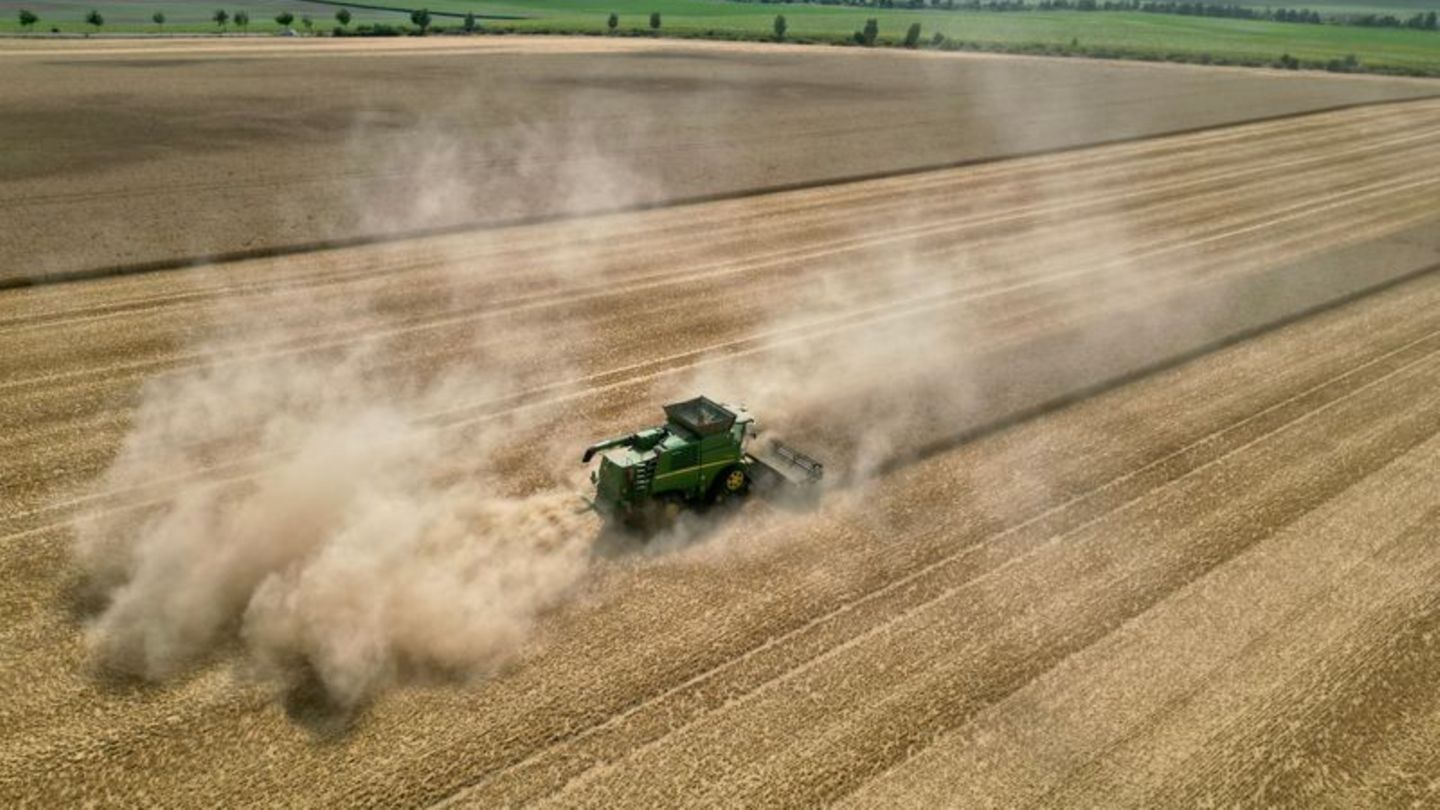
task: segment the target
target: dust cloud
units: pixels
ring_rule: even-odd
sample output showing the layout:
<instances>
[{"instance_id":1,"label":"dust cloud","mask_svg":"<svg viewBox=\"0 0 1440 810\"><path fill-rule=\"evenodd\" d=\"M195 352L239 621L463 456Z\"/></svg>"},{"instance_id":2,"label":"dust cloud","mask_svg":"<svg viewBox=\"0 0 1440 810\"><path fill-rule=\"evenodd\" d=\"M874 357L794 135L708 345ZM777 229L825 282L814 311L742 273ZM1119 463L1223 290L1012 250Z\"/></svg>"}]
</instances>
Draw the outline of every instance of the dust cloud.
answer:
<instances>
[{"instance_id":1,"label":"dust cloud","mask_svg":"<svg viewBox=\"0 0 1440 810\"><path fill-rule=\"evenodd\" d=\"M929 451L1112 373L1106 346L1114 336L1083 321L1095 314L1095 297L1122 296L1138 276L1124 257L1134 242L1120 218L1084 224L1089 239L1079 239L1075 223L1048 222L1038 217L1026 223L1023 232L999 239L971 240L941 252L918 250L907 244L837 262L810 285L803 307L771 310L762 331L772 336L760 361L702 368L687 385L746 403L761 415L763 431L818 455L826 464L828 486L859 486ZM1098 269L1084 289L1059 289L1035 316L1018 322L1010 313L987 305L1007 290L1087 266ZM1032 178L1017 196L1036 201L1061 197L1050 178ZM1159 328L1166 316L1162 309L1130 312L1128 328L1141 331ZM1047 331L1066 331L1063 343L1038 340ZM898 224L921 219L926 213L918 210L895 217Z\"/></svg>"},{"instance_id":2,"label":"dust cloud","mask_svg":"<svg viewBox=\"0 0 1440 810\"><path fill-rule=\"evenodd\" d=\"M557 491L522 497L499 497L498 473L446 484L437 473L455 465L455 452L486 453L483 447L456 448L437 434L416 430L403 407L334 392L349 381L311 369L266 370L264 380L226 379L236 389L258 384L288 386L313 374L329 381L328 401L299 408L294 387L258 415L261 449L282 456L237 488L219 484L182 489L155 514L131 530L100 517L80 523L78 558L96 583L108 586L109 604L90 629L89 640L100 664L154 680L175 675L236 634L267 676L284 680L314 672L336 701L351 706L409 673L484 674L502 663L528 633L537 614L563 597L584 575L587 557L574 501ZM229 435L229 420L150 421L142 410L133 446L177 448L171 452L123 454L106 479L123 485L161 464L174 473L198 462L184 450L190 440ZM177 386L166 399L181 405L218 393L214 376L197 389Z\"/></svg>"},{"instance_id":3,"label":"dust cloud","mask_svg":"<svg viewBox=\"0 0 1440 810\"><path fill-rule=\"evenodd\" d=\"M90 628L89 642L99 665L151 679L173 678L235 644L260 677L285 683L313 676L339 704L356 706L387 687L430 676L476 677L501 667L532 635L543 612L569 598L587 581L593 537L564 482L575 458L560 445L529 449L525 465L543 468L546 483L515 488L509 478L516 434L545 435L544 425L513 414L457 436L424 428L426 418L578 376L585 340L569 325L559 341L553 324L503 322L440 368L423 368L388 340L351 339L331 348L248 361L235 358L234 343L303 344L327 323L389 324L384 294L358 301L288 294L274 305L237 303L198 344L214 360L199 372L156 378L147 386L126 446L96 489L117 492L157 481L243 477L239 481L180 486L138 522L106 513L79 521L76 557L105 604ZM1156 361L1272 314L1252 311L1228 320L1230 300L1250 293L1218 288L1207 297L1156 294L1146 267L1129 261L1142 239L1125 211L1090 208L1083 217L1045 202L1075 194L1069 176L1032 171L1001 196L1028 211L1015 225L965 237L963 221L995 214L995 197L944 204L953 211L896 210L883 222L857 222L856 236L877 235L873 249L849 251L807 277L804 307L776 299L759 330L773 337L758 357L702 366L666 381L664 394L746 402L760 417L763 428L823 460L833 483L861 484L972 431ZM506 206L446 166L474 158L468 143L442 123L416 130L422 153L411 195L356 205L360 219L387 220L398 206L419 218L462 205ZM563 187L547 190L580 210L606 197L636 199L654 195L583 133L534 132L520 126L492 143L496 164L526 169L525 144L563 137L575 146ZM561 280L597 280L584 252L559 244L537 273ZM916 220L955 226L943 241L896 241L894 231ZM438 285L441 306L466 305L466 277ZM1044 281L1046 293L991 307L1002 290ZM461 256L435 263L483 276L483 260ZM1088 271L1082 283L1048 284L1079 269ZM231 470L235 458L253 458L243 470Z\"/></svg>"},{"instance_id":4,"label":"dust cloud","mask_svg":"<svg viewBox=\"0 0 1440 810\"><path fill-rule=\"evenodd\" d=\"M394 390L372 371L376 348L323 359L298 356L259 363L218 361L200 374L158 379L148 386L126 446L98 486L113 491L159 479L226 478L216 459L253 456L242 481L183 485L142 520L101 512L78 522L76 552L92 584L107 595L107 604L88 631L89 644L102 667L151 679L171 678L229 641L240 640L264 677L285 680L313 674L342 705L353 705L406 677L428 673L468 676L490 672L519 647L540 612L562 599L584 576L588 559L577 502L562 488L529 495L508 494L503 472L494 461L510 422L460 441L419 425L425 414L458 395L481 401L514 390L518 376L477 359L472 369L449 371L411 390Z\"/></svg>"},{"instance_id":5,"label":"dust cloud","mask_svg":"<svg viewBox=\"0 0 1440 810\"><path fill-rule=\"evenodd\" d=\"M165 484L165 495L141 514L98 510L76 520L75 558L99 606L87 629L87 644L98 670L155 681L176 678L238 652L239 674L291 690L319 683L328 702L349 711L393 686L419 681L482 678L511 660L533 635L540 617L581 589L593 565L594 524L576 493L574 448L525 449L528 484L513 481L514 436L540 432L525 416L505 413L461 431L430 428L427 416L503 400L529 388L577 376L574 354L588 342L572 329L556 342L552 325L525 320L477 321L468 346L438 354L384 336L395 289L371 285L358 300L290 289L262 301L240 300L217 305L212 327L194 343L206 360L199 370L156 376L147 383L123 449L93 488L99 494ZM399 207L418 219L455 205L505 206L471 184L454 164L475 150L441 125L419 132L425 155L404 198L355 202L359 219L386 219ZM567 170L571 188L551 189L581 204L621 186L644 187L573 132L576 153ZM436 256L424 300L442 308L473 306L474 282L486 273L483 256ZM583 256L559 244L526 281L559 285L584 282L593 271ZM528 131L508 142L489 144L498 165L527 167ZM343 272L346 252L316 255ZM320 339L335 327L350 339Z\"/></svg>"}]
</instances>

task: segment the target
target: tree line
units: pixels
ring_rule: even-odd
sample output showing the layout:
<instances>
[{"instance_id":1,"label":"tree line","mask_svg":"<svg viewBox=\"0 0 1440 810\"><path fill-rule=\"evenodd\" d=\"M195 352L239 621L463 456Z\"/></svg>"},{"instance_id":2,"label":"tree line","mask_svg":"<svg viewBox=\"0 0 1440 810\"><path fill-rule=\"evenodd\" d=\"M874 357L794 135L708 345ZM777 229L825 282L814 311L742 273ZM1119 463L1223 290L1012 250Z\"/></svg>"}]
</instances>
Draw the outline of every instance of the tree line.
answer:
<instances>
[{"instance_id":1,"label":"tree line","mask_svg":"<svg viewBox=\"0 0 1440 810\"><path fill-rule=\"evenodd\" d=\"M222 34L232 26L246 33L251 21L249 11L242 9L232 12L219 7L210 16L210 20ZM415 27L413 32L423 35L431 29L432 14L424 8L411 11L408 16ZM331 33L337 36L347 35L354 16L349 9L341 7L333 15L338 24ZM413 31L384 24L358 26L357 32L382 35L408 33ZM42 18L30 9L19 9L18 17L22 30L31 31ZM105 25L104 14L92 8L82 19L97 32ZM291 30L297 19L295 14L287 10L275 15L274 20L283 30ZM461 29L468 33L477 31L480 27L476 15L472 12L464 15ZM297 18L308 34L314 32L315 21L309 14L302 14ZM168 20L164 11L155 11L150 20L162 31ZM655 14L651 26L658 28L659 15ZM59 28L51 28L52 32L58 32Z\"/></svg>"},{"instance_id":2,"label":"tree line","mask_svg":"<svg viewBox=\"0 0 1440 810\"><path fill-rule=\"evenodd\" d=\"M1390 14L1322 14L1312 9L1256 7L1231 4L1196 2L1155 2L1151 0L1040 0L1032 3L1025 0L731 0L735 2L774 4L790 4L795 3L872 8L986 11L995 12L1060 11L1118 11L1258 20L1291 23L1352 25L1366 27L1386 27L1433 31L1440 30L1440 22L1435 11L1417 13L1404 19Z\"/></svg>"},{"instance_id":3,"label":"tree line","mask_svg":"<svg viewBox=\"0 0 1440 810\"><path fill-rule=\"evenodd\" d=\"M251 20L249 12L243 9L230 12L220 7L210 15L210 19L222 33L232 24L243 31L247 31ZM17 17L22 28L28 31L41 21L40 15L29 9L20 9ZM97 32L106 24L104 16L98 9L91 9L82 19ZM275 22L283 28L288 28L296 21L296 16L287 9L274 17ZM335 12L335 18L341 27L347 27L353 18L350 10L342 7ZM151 17L151 21L162 30L168 20L164 11L155 11ZM313 30L314 20L307 13L298 18L307 31ZM428 11L412 13L412 20L419 14L424 14L428 24ZM468 15L472 21L474 15Z\"/></svg>"},{"instance_id":4,"label":"tree line","mask_svg":"<svg viewBox=\"0 0 1440 810\"><path fill-rule=\"evenodd\" d=\"M1260 8L1230 4L1194 2L1157 2L1150 0L1039 0L1033 5L1024 0L929 0L931 9L1009 12L1065 10L1086 11L1119 11L1262 20L1309 24L1341 24L1368 27L1402 28L1431 31L1440 30L1440 19L1435 11L1419 12L1404 19L1388 14L1336 15L1325 17L1312 9ZM737 2L788 3L794 2L863 7L920 9L926 7L926 0L733 0ZM229 24L248 32L250 17L246 10L237 10L232 14L223 9L216 9L210 17L223 34ZM419 35L427 33L433 23L428 9L416 9L409 13ZM353 17L349 10L342 7L333 15L339 24L333 31L338 36L346 34ZM22 29L30 32L41 17L29 9L19 9L18 19ZM852 37L857 44L873 45L872 20ZM83 20L97 32L106 22L101 12L91 9ZM385 25L361 26L363 33L384 34L407 33ZM777 15L774 24L775 40L785 40L787 24L783 15ZM288 31L296 19L293 13L284 10L273 19ZM479 28L474 12L464 15L462 29L469 34ZM661 27L661 13L651 12L648 26L657 33ZM619 26L619 14L610 13L606 26L612 34ZM157 10L151 20L162 30L167 21L165 13ZM299 18L307 32L313 33L314 20L307 14ZM918 44L917 23L915 35Z\"/></svg>"}]
</instances>

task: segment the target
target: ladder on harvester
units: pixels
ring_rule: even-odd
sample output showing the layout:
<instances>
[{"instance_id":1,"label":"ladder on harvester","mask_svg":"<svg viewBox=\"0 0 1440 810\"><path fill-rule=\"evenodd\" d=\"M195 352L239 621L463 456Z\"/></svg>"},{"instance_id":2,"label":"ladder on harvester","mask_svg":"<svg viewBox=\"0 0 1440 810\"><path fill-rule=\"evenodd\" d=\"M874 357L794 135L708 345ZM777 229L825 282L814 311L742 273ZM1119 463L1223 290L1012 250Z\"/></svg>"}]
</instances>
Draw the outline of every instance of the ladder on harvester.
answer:
<instances>
[{"instance_id":1,"label":"ladder on harvester","mask_svg":"<svg viewBox=\"0 0 1440 810\"><path fill-rule=\"evenodd\" d=\"M642 495L650 492L653 481L657 463L657 459L652 459L636 467L633 483L633 492L637 495Z\"/></svg>"}]
</instances>

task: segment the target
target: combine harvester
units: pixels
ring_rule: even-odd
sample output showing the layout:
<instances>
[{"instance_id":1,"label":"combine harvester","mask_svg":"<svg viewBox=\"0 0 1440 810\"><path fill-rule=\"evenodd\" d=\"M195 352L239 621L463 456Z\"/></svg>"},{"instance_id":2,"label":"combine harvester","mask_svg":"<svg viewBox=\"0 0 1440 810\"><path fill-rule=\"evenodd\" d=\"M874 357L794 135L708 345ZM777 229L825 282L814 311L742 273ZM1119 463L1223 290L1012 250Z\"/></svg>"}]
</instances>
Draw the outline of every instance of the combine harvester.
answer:
<instances>
[{"instance_id":1,"label":"combine harvester","mask_svg":"<svg viewBox=\"0 0 1440 810\"><path fill-rule=\"evenodd\" d=\"M668 525L686 508L712 506L752 492L788 498L816 493L824 472L821 463L774 440L762 452L751 447L759 432L754 417L741 406L721 405L703 396L664 406L666 424L596 443L586 449L581 462L588 464L597 453L601 456L600 466L590 476L597 489L591 506L607 518L637 528L656 529Z\"/></svg>"}]
</instances>

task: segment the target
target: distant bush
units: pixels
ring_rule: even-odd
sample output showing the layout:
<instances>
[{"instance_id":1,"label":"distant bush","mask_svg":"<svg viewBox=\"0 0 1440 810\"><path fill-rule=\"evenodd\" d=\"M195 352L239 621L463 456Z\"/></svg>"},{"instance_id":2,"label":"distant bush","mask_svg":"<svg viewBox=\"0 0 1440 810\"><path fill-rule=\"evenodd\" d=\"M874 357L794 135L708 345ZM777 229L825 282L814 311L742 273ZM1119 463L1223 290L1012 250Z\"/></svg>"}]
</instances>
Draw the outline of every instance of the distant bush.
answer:
<instances>
[{"instance_id":1,"label":"distant bush","mask_svg":"<svg viewBox=\"0 0 1440 810\"><path fill-rule=\"evenodd\" d=\"M931 46L938 48L944 48L947 42L946 36L940 32L933 33L931 40Z\"/></svg>"},{"instance_id":2,"label":"distant bush","mask_svg":"<svg viewBox=\"0 0 1440 810\"><path fill-rule=\"evenodd\" d=\"M1298 70L1300 66L1299 60L1287 53L1282 55L1276 62L1276 66L1283 69L1292 70Z\"/></svg>"},{"instance_id":3,"label":"distant bush","mask_svg":"<svg viewBox=\"0 0 1440 810\"><path fill-rule=\"evenodd\" d=\"M652 30L658 31L661 27L661 14L658 12L651 12L649 19L649 25Z\"/></svg>"},{"instance_id":4,"label":"distant bush","mask_svg":"<svg viewBox=\"0 0 1440 810\"><path fill-rule=\"evenodd\" d=\"M910 25L903 40L903 47L911 49L918 47L921 31L921 23L915 22Z\"/></svg>"},{"instance_id":5,"label":"distant bush","mask_svg":"<svg viewBox=\"0 0 1440 810\"><path fill-rule=\"evenodd\" d=\"M619 19L617 14L612 12L607 19L607 27L609 31L614 32L617 28L619 23Z\"/></svg>"},{"instance_id":6,"label":"distant bush","mask_svg":"<svg viewBox=\"0 0 1440 810\"><path fill-rule=\"evenodd\" d=\"M368 37L390 37L401 36L407 33L405 29L387 24L379 23L375 24L363 24L356 27L352 32L342 33L341 35ZM340 32L344 29L335 29Z\"/></svg>"},{"instance_id":7,"label":"distant bush","mask_svg":"<svg viewBox=\"0 0 1440 810\"><path fill-rule=\"evenodd\" d=\"M1325 66L1327 71L1341 73L1349 73L1356 72L1359 68L1360 63L1357 57L1352 53L1341 59L1332 59L1327 62Z\"/></svg>"},{"instance_id":8,"label":"distant bush","mask_svg":"<svg viewBox=\"0 0 1440 810\"><path fill-rule=\"evenodd\" d=\"M858 44L868 47L873 46L878 36L878 22L876 18L869 18L861 31L856 31L853 36L854 41Z\"/></svg>"},{"instance_id":9,"label":"distant bush","mask_svg":"<svg viewBox=\"0 0 1440 810\"><path fill-rule=\"evenodd\" d=\"M777 41L784 41L786 32L788 28L788 24L784 15L777 15L774 20L773 27L774 34Z\"/></svg>"}]
</instances>

